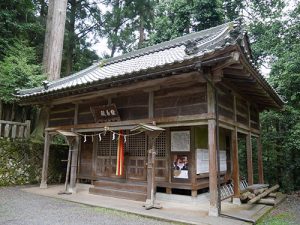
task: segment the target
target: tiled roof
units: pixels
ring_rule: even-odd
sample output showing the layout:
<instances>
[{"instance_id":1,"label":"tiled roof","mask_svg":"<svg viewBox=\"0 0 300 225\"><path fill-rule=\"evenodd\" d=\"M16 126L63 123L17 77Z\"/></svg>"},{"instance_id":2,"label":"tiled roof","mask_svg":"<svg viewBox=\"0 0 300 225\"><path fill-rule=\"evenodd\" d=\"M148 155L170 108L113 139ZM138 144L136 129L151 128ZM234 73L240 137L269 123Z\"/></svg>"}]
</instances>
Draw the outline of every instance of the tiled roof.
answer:
<instances>
[{"instance_id":1,"label":"tiled roof","mask_svg":"<svg viewBox=\"0 0 300 225\"><path fill-rule=\"evenodd\" d=\"M86 69L67 77L52 81L40 87L20 90L17 94L18 97L23 98L40 96L63 90L71 90L83 86L88 86L96 82L100 82L109 79L122 77L134 73L167 66L197 57L201 57L207 53L220 49L235 43L237 37L233 38L231 34L234 29L240 25L236 22L230 22L202 31L193 33L165 42L152 46L141 49L116 57L101 61L91 66Z\"/></svg>"},{"instance_id":2,"label":"tiled roof","mask_svg":"<svg viewBox=\"0 0 300 225\"><path fill-rule=\"evenodd\" d=\"M175 64L177 65L186 61L195 59L200 60L207 55L211 55L211 53L215 53L230 46L240 45L245 36L245 33L239 20L227 23L205 30L193 33L165 42L128 53L123 55L108 59L103 60L79 72L64 78L49 82L44 82L42 87L21 90L15 95L21 99L27 100L34 99L38 101L39 97L60 93L72 92L74 90L85 89L93 86L105 84L114 81L128 80L133 77L137 77L143 74L149 73L154 70L161 71L170 66ZM283 105L282 101L275 91L259 73L257 66L252 62L250 50L242 49L243 52L252 68L255 70L259 80L262 81L264 88L272 99L276 101L278 105Z\"/></svg>"}]
</instances>

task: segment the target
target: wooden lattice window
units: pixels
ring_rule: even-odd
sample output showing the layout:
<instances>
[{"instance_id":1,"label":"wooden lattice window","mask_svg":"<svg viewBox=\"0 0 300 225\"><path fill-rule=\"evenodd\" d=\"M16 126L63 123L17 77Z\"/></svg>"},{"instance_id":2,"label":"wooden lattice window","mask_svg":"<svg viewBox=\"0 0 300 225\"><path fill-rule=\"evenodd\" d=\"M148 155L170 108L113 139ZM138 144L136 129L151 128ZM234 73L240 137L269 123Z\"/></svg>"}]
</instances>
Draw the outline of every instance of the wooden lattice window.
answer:
<instances>
[{"instance_id":1,"label":"wooden lattice window","mask_svg":"<svg viewBox=\"0 0 300 225\"><path fill-rule=\"evenodd\" d=\"M128 145L128 149L130 156L146 156L147 142L146 136L145 133L140 133L142 134L132 135L134 136L129 136Z\"/></svg>"},{"instance_id":2,"label":"wooden lattice window","mask_svg":"<svg viewBox=\"0 0 300 225\"><path fill-rule=\"evenodd\" d=\"M109 132L108 134L104 135L101 136L102 140L98 142L97 155L98 156L109 156L110 154L110 144L111 140Z\"/></svg>"},{"instance_id":3,"label":"wooden lattice window","mask_svg":"<svg viewBox=\"0 0 300 225\"><path fill-rule=\"evenodd\" d=\"M112 138L113 138L111 133L107 133L106 135L102 135L101 137L101 141L98 141L97 156L116 156L117 154L117 148L118 142L117 138L118 138L116 134L115 140L112 140Z\"/></svg>"},{"instance_id":4,"label":"wooden lattice window","mask_svg":"<svg viewBox=\"0 0 300 225\"><path fill-rule=\"evenodd\" d=\"M112 139L112 134L111 137L111 156L117 156L118 141L118 137L119 136L115 135L115 139L113 141Z\"/></svg>"},{"instance_id":5,"label":"wooden lattice window","mask_svg":"<svg viewBox=\"0 0 300 225\"><path fill-rule=\"evenodd\" d=\"M156 156L159 157L165 157L166 155L166 132L162 132L156 139L155 147L156 149L156 154L157 152Z\"/></svg>"}]
</instances>

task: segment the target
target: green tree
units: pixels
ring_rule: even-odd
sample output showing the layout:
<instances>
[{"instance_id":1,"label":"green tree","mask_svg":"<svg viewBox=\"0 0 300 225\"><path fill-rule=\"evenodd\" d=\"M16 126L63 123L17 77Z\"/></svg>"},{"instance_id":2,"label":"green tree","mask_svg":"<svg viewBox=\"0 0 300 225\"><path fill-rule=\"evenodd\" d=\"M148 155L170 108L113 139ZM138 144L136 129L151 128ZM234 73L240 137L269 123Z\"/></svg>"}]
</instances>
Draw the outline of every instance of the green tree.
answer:
<instances>
[{"instance_id":1,"label":"green tree","mask_svg":"<svg viewBox=\"0 0 300 225\"><path fill-rule=\"evenodd\" d=\"M7 49L17 41L21 39L28 41L29 45L34 46L38 46L43 44L39 41L44 38L43 37L44 30L41 24L36 18L36 8L34 4L31 0L2 0L0 3L0 61L5 57Z\"/></svg>"},{"instance_id":2,"label":"green tree","mask_svg":"<svg viewBox=\"0 0 300 225\"><path fill-rule=\"evenodd\" d=\"M9 47L3 60L4 61L0 61L0 100L1 100L7 103L11 103L15 101L14 92L15 94L15 89L24 88L29 88L34 87L41 84L41 81L45 79L45 77L41 75L41 66L37 65L37 61L35 49L27 46L26 42L16 42L10 47Z\"/></svg>"},{"instance_id":3,"label":"green tree","mask_svg":"<svg viewBox=\"0 0 300 225\"><path fill-rule=\"evenodd\" d=\"M269 76L269 80L273 86L282 97L285 102L284 108L280 111L272 111L265 112L261 115L262 131L262 138L264 150L265 176L268 183L279 183L285 191L299 190L300 186L299 171L300 173L300 142L299 144L300 125L300 58L299 54L300 50L300 42L299 38L300 34L300 3L298 2L294 10L285 15L280 1L274 1L278 3L268 7L274 7L272 11L268 8L262 15L263 16L277 12L281 12L279 19L271 16L264 20L259 19L259 22L254 22L250 24L250 31L254 37L253 49L256 57L262 61L269 57L271 66L271 72Z\"/></svg>"},{"instance_id":4,"label":"green tree","mask_svg":"<svg viewBox=\"0 0 300 225\"><path fill-rule=\"evenodd\" d=\"M91 42L87 37L93 35L96 40L99 33L102 29L102 22L101 13L97 4L97 1L81 0L68 0L66 27L65 33L63 65L62 70L63 76L68 75L72 73L83 69L91 65L93 61L98 59L97 55L94 51L90 50Z\"/></svg>"},{"instance_id":5,"label":"green tree","mask_svg":"<svg viewBox=\"0 0 300 225\"><path fill-rule=\"evenodd\" d=\"M206 0L191 0L187 1L183 0L165 0L158 3L155 9L155 15L153 29L150 35L151 43L157 43L169 40L174 38L191 32L198 31L212 27L220 24L224 22L224 9L222 4L223 2L219 0L214 0L210 1Z\"/></svg>"}]
</instances>

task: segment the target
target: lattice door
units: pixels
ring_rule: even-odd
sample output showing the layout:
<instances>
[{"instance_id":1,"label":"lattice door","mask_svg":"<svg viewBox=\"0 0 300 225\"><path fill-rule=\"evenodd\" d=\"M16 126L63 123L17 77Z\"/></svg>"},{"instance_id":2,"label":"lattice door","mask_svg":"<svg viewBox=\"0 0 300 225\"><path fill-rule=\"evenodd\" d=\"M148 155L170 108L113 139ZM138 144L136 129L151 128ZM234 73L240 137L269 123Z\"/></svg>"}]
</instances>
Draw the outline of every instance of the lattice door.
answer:
<instances>
[{"instance_id":1,"label":"lattice door","mask_svg":"<svg viewBox=\"0 0 300 225\"><path fill-rule=\"evenodd\" d=\"M110 134L106 134L106 135L102 137L102 140L98 142L97 155L96 172L97 176L109 176L110 174L110 169L111 165L110 160Z\"/></svg>"},{"instance_id":2,"label":"lattice door","mask_svg":"<svg viewBox=\"0 0 300 225\"><path fill-rule=\"evenodd\" d=\"M111 140L110 150L111 162L111 169L110 173L111 177L116 177L120 178L120 176L116 176L116 172L117 158L117 152L118 144L117 135L115 139L116 140ZM124 175L123 177L125 177L125 172Z\"/></svg>"},{"instance_id":3,"label":"lattice door","mask_svg":"<svg viewBox=\"0 0 300 225\"><path fill-rule=\"evenodd\" d=\"M166 181L168 178L168 170L167 151L166 152L167 147L166 132L162 132L156 139L155 147L156 149L156 157L155 164L156 162L155 169L156 167L155 172L156 180L162 181Z\"/></svg>"},{"instance_id":4,"label":"lattice door","mask_svg":"<svg viewBox=\"0 0 300 225\"><path fill-rule=\"evenodd\" d=\"M127 176L129 179L140 180L146 180L147 172L146 159L147 161L147 139L145 133L142 133L137 135L131 136L129 138L127 147L128 151L127 172Z\"/></svg>"},{"instance_id":5,"label":"lattice door","mask_svg":"<svg viewBox=\"0 0 300 225\"><path fill-rule=\"evenodd\" d=\"M107 133L104 137L104 134L101 141L98 141L97 155L96 172L97 176L105 176L107 177L114 176L116 171L116 165L117 145L117 138L116 140L112 140L112 135L111 133Z\"/></svg>"}]
</instances>

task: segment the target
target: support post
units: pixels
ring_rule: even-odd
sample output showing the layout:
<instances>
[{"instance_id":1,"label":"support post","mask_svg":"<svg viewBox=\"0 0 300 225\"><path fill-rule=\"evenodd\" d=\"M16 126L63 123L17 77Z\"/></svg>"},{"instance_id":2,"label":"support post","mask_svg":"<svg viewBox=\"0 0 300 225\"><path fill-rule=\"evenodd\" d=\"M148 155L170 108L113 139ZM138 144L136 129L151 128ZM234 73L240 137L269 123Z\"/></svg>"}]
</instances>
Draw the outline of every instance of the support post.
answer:
<instances>
[{"instance_id":1,"label":"support post","mask_svg":"<svg viewBox=\"0 0 300 225\"><path fill-rule=\"evenodd\" d=\"M208 122L208 139L209 161L209 187L210 197L209 216L219 216L220 207L218 199L218 179L217 181L218 176L217 171L218 167L217 162L217 153L216 126L216 120L214 119L209 119ZM215 103L214 90L211 84L207 83L207 99L208 113L212 115L215 115ZM211 117L214 118L214 116Z\"/></svg>"},{"instance_id":2,"label":"support post","mask_svg":"<svg viewBox=\"0 0 300 225\"><path fill-rule=\"evenodd\" d=\"M78 136L74 139L76 140L73 142L72 154L71 165L70 185L69 188L69 192L74 193L76 193L76 184L77 170L78 152L80 138ZM71 146L71 143L70 144Z\"/></svg>"},{"instance_id":3,"label":"support post","mask_svg":"<svg viewBox=\"0 0 300 225\"><path fill-rule=\"evenodd\" d=\"M148 137L150 149L148 150L148 154L147 173L147 197L145 205L145 207L148 211L148 209L157 208L157 209L161 208L161 206L155 202L156 189L155 172L155 160L156 156L155 141L161 132L162 131L147 131L146 133Z\"/></svg>"},{"instance_id":4,"label":"support post","mask_svg":"<svg viewBox=\"0 0 300 225\"><path fill-rule=\"evenodd\" d=\"M154 116L154 92L152 91L150 91L148 95L149 95L148 98L148 116L151 120Z\"/></svg>"},{"instance_id":5,"label":"support post","mask_svg":"<svg viewBox=\"0 0 300 225\"><path fill-rule=\"evenodd\" d=\"M218 195L217 174L217 165L216 144L216 135L215 137L216 131L216 124L215 120L209 120L208 123L208 141L209 147L208 145L209 151L209 185L210 199L209 216L217 216L219 215L218 208Z\"/></svg>"},{"instance_id":6,"label":"support post","mask_svg":"<svg viewBox=\"0 0 300 225\"><path fill-rule=\"evenodd\" d=\"M258 161L258 175L259 183L262 184L264 183L263 165L262 150L261 137L259 136L257 139L257 145Z\"/></svg>"},{"instance_id":7,"label":"support post","mask_svg":"<svg viewBox=\"0 0 300 225\"><path fill-rule=\"evenodd\" d=\"M232 174L234 190L233 203L238 204L240 204L240 198L239 200L240 193L240 189L239 170L239 165L238 148L237 129L236 127L232 132L231 139L232 139L232 143L233 161L233 174Z\"/></svg>"},{"instance_id":8,"label":"support post","mask_svg":"<svg viewBox=\"0 0 300 225\"><path fill-rule=\"evenodd\" d=\"M232 158L233 164L232 171L232 175L234 190L233 203L236 204L240 205L241 203L239 196L240 196L240 189L239 170L239 166L238 147L237 128L237 124L236 126L237 121L237 117L236 100L236 96L233 96L233 111L234 115L235 127L233 131L231 133Z\"/></svg>"},{"instance_id":9,"label":"support post","mask_svg":"<svg viewBox=\"0 0 300 225\"><path fill-rule=\"evenodd\" d=\"M43 159L42 176L40 187L40 188L44 189L47 188L47 179L48 171L49 153L50 147L51 137L49 133L50 132L45 131L44 151Z\"/></svg>"},{"instance_id":10,"label":"support post","mask_svg":"<svg viewBox=\"0 0 300 225\"><path fill-rule=\"evenodd\" d=\"M252 153L252 144L251 133L249 132L246 137L246 141L247 157L247 169L248 181L248 185L253 185L253 162L252 158L253 160Z\"/></svg>"}]
</instances>

